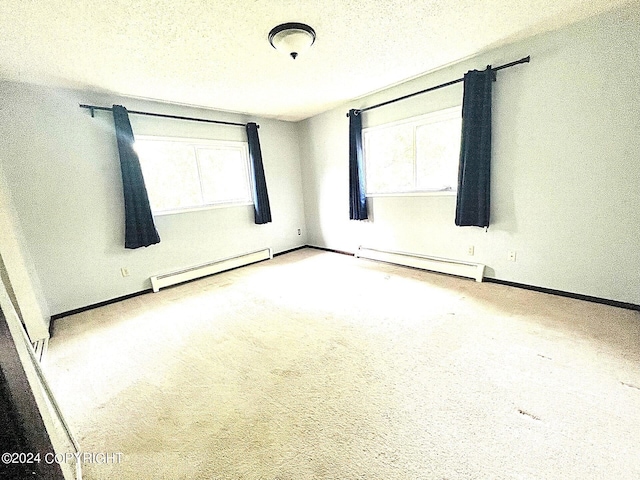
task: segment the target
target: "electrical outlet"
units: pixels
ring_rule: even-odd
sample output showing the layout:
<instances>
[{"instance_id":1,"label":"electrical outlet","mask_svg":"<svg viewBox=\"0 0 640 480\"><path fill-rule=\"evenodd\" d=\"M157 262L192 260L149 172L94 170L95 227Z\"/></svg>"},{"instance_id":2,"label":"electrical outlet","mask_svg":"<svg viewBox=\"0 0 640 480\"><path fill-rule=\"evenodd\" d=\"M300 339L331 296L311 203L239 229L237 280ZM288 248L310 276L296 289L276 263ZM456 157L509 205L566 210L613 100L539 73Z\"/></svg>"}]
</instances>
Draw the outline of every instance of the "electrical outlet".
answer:
<instances>
[{"instance_id":1,"label":"electrical outlet","mask_svg":"<svg viewBox=\"0 0 640 480\"><path fill-rule=\"evenodd\" d=\"M509 251L508 253L508 257L509 261L514 262L516 262L516 251Z\"/></svg>"},{"instance_id":2,"label":"electrical outlet","mask_svg":"<svg viewBox=\"0 0 640 480\"><path fill-rule=\"evenodd\" d=\"M473 256L475 250L474 245L469 245L468 248L467 252L468 256Z\"/></svg>"},{"instance_id":3,"label":"electrical outlet","mask_svg":"<svg viewBox=\"0 0 640 480\"><path fill-rule=\"evenodd\" d=\"M127 267L123 267L120 269L122 277L128 277L129 275L129 271Z\"/></svg>"}]
</instances>

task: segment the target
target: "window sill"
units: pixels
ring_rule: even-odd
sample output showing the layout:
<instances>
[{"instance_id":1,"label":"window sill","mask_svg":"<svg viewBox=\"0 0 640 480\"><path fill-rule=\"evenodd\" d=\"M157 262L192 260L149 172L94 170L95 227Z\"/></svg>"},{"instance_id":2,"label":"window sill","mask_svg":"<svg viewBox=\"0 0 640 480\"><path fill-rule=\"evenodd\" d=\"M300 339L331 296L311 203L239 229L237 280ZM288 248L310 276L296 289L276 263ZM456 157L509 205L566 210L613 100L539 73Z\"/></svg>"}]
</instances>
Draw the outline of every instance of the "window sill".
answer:
<instances>
[{"instance_id":1,"label":"window sill","mask_svg":"<svg viewBox=\"0 0 640 480\"><path fill-rule=\"evenodd\" d=\"M456 196L457 191L451 190L443 190L441 191L427 191L409 192L387 193L378 193L366 194L366 198L391 197L416 197L447 196Z\"/></svg>"},{"instance_id":2,"label":"window sill","mask_svg":"<svg viewBox=\"0 0 640 480\"><path fill-rule=\"evenodd\" d=\"M160 211L155 211L151 213L155 217L163 216L186 213L199 211L216 209L237 207L246 206L252 206L254 202L243 202L239 203L224 203L207 205L180 209Z\"/></svg>"}]
</instances>

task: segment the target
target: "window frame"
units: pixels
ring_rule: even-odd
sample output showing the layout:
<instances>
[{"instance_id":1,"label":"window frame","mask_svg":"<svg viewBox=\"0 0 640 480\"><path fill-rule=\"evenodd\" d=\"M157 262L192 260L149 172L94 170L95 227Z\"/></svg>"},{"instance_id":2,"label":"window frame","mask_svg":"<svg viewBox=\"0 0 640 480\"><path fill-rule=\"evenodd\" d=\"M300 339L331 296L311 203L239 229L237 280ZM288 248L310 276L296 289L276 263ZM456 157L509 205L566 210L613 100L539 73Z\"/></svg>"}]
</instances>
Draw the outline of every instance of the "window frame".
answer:
<instances>
[{"instance_id":1,"label":"window frame","mask_svg":"<svg viewBox=\"0 0 640 480\"><path fill-rule=\"evenodd\" d=\"M154 210L151 204L152 214L154 217L199 211L213 209L237 207L254 205L253 196L253 181L251 173L251 166L249 160L248 141L224 140L148 135L136 135L135 140L181 143L189 145L194 151L198 176L198 184L200 188L200 194L203 204L193 206L163 210ZM198 150L204 148L210 148L215 146L224 149L240 150L242 156L247 184L247 200L204 203L204 195L202 181L200 161L198 154ZM142 169L143 173L144 178L144 169Z\"/></svg>"},{"instance_id":2,"label":"window frame","mask_svg":"<svg viewBox=\"0 0 640 480\"><path fill-rule=\"evenodd\" d=\"M411 117L370 127L363 128L362 135L365 180L367 177L367 170L368 166L367 157L367 144L366 135L377 130L382 130L408 124L412 124L413 136L413 155L414 187L417 183L417 151L416 130L421 126L451 119L457 114L461 120L462 117L462 104L438 110L424 114ZM457 183L452 189L419 189L408 191L386 192L369 192L365 185L366 197L391 197L436 196L453 196L457 195Z\"/></svg>"}]
</instances>

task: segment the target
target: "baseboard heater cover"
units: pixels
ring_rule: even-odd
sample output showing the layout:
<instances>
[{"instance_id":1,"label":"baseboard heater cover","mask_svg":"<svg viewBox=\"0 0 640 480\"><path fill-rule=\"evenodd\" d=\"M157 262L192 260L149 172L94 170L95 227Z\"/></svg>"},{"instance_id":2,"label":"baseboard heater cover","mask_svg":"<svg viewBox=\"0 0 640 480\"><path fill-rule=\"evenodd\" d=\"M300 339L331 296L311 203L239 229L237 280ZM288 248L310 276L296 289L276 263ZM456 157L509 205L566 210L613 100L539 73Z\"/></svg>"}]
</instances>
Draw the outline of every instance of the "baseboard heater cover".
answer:
<instances>
[{"instance_id":1,"label":"baseboard heater cover","mask_svg":"<svg viewBox=\"0 0 640 480\"><path fill-rule=\"evenodd\" d=\"M150 277L153 291L157 292L162 288L174 285L229 270L261 261L273 258L273 253L271 247L260 250L215 261L160 275Z\"/></svg>"},{"instance_id":2,"label":"baseboard heater cover","mask_svg":"<svg viewBox=\"0 0 640 480\"><path fill-rule=\"evenodd\" d=\"M431 271L465 277L474 279L478 282L482 282L484 275L485 265L477 263L468 262L457 260L423 255L411 253L388 251L381 250L359 246L354 256L357 258L364 258L417 268Z\"/></svg>"}]
</instances>

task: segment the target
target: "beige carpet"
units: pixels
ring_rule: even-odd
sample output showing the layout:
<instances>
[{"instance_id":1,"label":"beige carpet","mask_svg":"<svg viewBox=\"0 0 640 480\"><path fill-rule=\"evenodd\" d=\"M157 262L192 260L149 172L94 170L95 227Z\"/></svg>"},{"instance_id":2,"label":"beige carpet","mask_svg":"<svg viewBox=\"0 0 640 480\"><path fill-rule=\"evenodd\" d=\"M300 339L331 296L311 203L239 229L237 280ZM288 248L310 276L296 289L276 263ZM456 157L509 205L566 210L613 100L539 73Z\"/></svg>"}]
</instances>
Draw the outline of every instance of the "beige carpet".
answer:
<instances>
[{"instance_id":1,"label":"beige carpet","mask_svg":"<svg viewBox=\"0 0 640 480\"><path fill-rule=\"evenodd\" d=\"M121 465L85 465L85 479L349 480L378 479L640 479L640 313L488 283L481 283L307 249L265 262L59 320L50 347L47 372L55 393L85 452L123 452Z\"/></svg>"}]
</instances>

